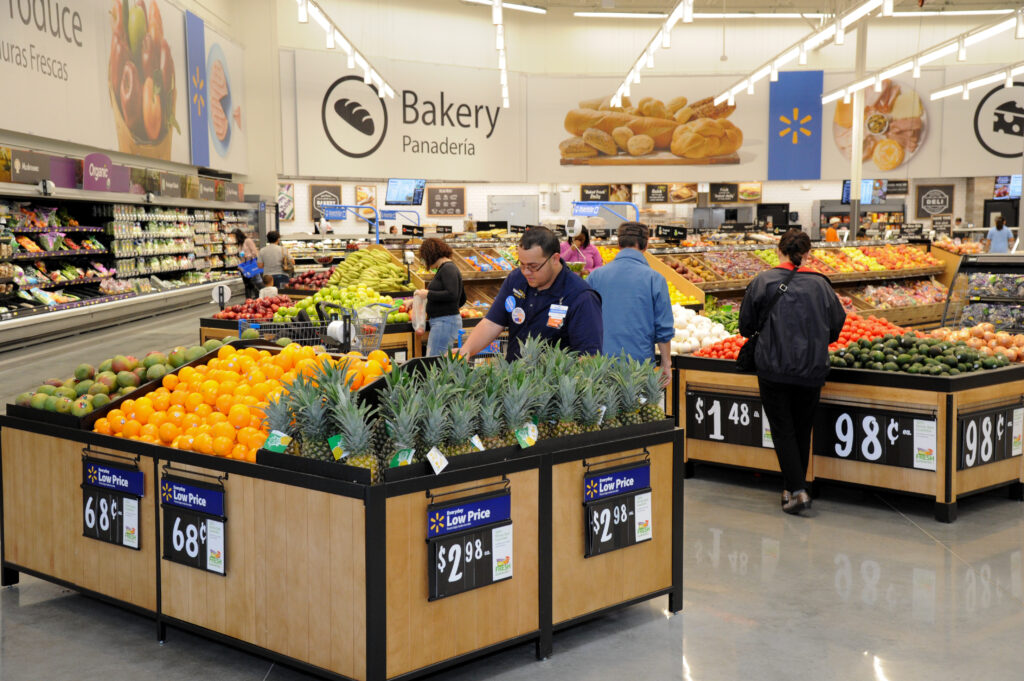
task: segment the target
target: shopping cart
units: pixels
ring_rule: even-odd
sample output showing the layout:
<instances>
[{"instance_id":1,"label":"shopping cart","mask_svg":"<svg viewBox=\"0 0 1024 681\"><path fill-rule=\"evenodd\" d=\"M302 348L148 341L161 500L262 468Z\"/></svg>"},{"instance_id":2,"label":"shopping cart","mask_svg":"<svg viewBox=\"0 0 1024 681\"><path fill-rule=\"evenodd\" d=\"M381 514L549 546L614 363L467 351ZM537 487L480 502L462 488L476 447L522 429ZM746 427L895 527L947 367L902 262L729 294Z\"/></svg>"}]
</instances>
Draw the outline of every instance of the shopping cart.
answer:
<instances>
[{"instance_id":1,"label":"shopping cart","mask_svg":"<svg viewBox=\"0 0 1024 681\"><path fill-rule=\"evenodd\" d=\"M324 325L325 345L339 347L342 352L356 351L364 355L380 348L387 321L388 314L396 307L382 303L375 303L359 308L347 308L330 302L319 302L317 306L320 318Z\"/></svg>"},{"instance_id":2,"label":"shopping cart","mask_svg":"<svg viewBox=\"0 0 1024 681\"><path fill-rule=\"evenodd\" d=\"M503 332L500 336L473 357L472 360L475 364L481 364L491 361L497 357L506 357L509 340L507 332ZM471 329L461 329L459 332L457 348L461 349L465 340L473 330Z\"/></svg>"}]
</instances>

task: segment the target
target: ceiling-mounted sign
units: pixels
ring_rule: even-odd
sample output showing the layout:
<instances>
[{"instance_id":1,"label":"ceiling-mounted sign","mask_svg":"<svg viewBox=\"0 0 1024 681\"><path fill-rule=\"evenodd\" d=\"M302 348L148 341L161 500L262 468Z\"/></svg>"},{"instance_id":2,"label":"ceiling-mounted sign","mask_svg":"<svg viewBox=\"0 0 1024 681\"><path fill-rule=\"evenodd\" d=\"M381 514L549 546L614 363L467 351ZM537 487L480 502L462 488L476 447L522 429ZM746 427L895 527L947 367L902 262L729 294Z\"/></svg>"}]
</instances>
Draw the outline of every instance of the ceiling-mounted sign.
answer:
<instances>
[{"instance_id":1,"label":"ceiling-mounted sign","mask_svg":"<svg viewBox=\"0 0 1024 681\"><path fill-rule=\"evenodd\" d=\"M954 185L917 185L916 189L917 195L917 219L927 219L935 216L952 214L954 205Z\"/></svg>"},{"instance_id":2,"label":"ceiling-mounted sign","mask_svg":"<svg viewBox=\"0 0 1024 681\"><path fill-rule=\"evenodd\" d=\"M668 203L669 184L645 184L645 198L647 204Z\"/></svg>"},{"instance_id":3,"label":"ceiling-mounted sign","mask_svg":"<svg viewBox=\"0 0 1024 681\"><path fill-rule=\"evenodd\" d=\"M83 181L83 189L93 191L111 191L111 176L113 164L111 160L107 155L99 153L94 153L86 156L84 160Z\"/></svg>"},{"instance_id":4,"label":"ceiling-mounted sign","mask_svg":"<svg viewBox=\"0 0 1024 681\"><path fill-rule=\"evenodd\" d=\"M338 205L342 203L341 198L341 186L337 184L328 185L310 184L310 219L314 222L318 221L323 215L322 207L326 205Z\"/></svg>"},{"instance_id":5,"label":"ceiling-mounted sign","mask_svg":"<svg viewBox=\"0 0 1024 681\"><path fill-rule=\"evenodd\" d=\"M12 150L11 178L16 183L35 184L42 180L50 180L50 156L30 151Z\"/></svg>"},{"instance_id":6,"label":"ceiling-mounted sign","mask_svg":"<svg viewBox=\"0 0 1024 681\"><path fill-rule=\"evenodd\" d=\"M465 216L465 187L427 187L427 216Z\"/></svg>"},{"instance_id":7,"label":"ceiling-mounted sign","mask_svg":"<svg viewBox=\"0 0 1024 681\"><path fill-rule=\"evenodd\" d=\"M906 195L908 192L908 180L887 180L886 190L887 196L898 195Z\"/></svg>"},{"instance_id":8,"label":"ceiling-mounted sign","mask_svg":"<svg viewBox=\"0 0 1024 681\"><path fill-rule=\"evenodd\" d=\"M710 186L710 195L709 200L713 203L732 203L737 202L738 198L739 184L720 184L712 183Z\"/></svg>"}]
</instances>

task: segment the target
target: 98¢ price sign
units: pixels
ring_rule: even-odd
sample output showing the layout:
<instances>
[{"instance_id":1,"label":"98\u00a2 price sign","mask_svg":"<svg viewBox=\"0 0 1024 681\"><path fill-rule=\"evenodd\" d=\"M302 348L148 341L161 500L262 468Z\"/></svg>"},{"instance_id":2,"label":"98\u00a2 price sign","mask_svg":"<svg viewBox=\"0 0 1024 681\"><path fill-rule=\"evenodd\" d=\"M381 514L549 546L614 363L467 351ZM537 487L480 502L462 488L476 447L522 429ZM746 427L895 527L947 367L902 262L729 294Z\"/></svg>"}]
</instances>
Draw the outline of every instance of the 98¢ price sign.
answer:
<instances>
[{"instance_id":1,"label":"98\u00a2 price sign","mask_svg":"<svg viewBox=\"0 0 1024 681\"><path fill-rule=\"evenodd\" d=\"M167 560L198 569L224 575L226 567L226 535L224 511L224 490L221 486L165 475L161 479L161 504L163 512L162 533L163 557Z\"/></svg>"},{"instance_id":2,"label":"98\u00a2 price sign","mask_svg":"<svg viewBox=\"0 0 1024 681\"><path fill-rule=\"evenodd\" d=\"M935 418L925 418L912 414L825 403L819 405L813 433L813 455L925 470L936 470L937 424Z\"/></svg>"},{"instance_id":3,"label":"98\u00a2 price sign","mask_svg":"<svg viewBox=\"0 0 1024 681\"><path fill-rule=\"evenodd\" d=\"M772 448L771 432L759 398L699 391L687 391L686 396L687 411L686 432L688 438L746 446Z\"/></svg>"},{"instance_id":4,"label":"98\u00a2 price sign","mask_svg":"<svg viewBox=\"0 0 1024 681\"><path fill-rule=\"evenodd\" d=\"M83 458L83 536L136 550L140 550L139 500L143 496L144 474L134 468L128 468L97 459Z\"/></svg>"},{"instance_id":5,"label":"98\u00a2 price sign","mask_svg":"<svg viewBox=\"0 0 1024 681\"><path fill-rule=\"evenodd\" d=\"M428 558L429 600L433 601L509 579L513 574L513 525L510 519L511 507L511 493L505 492L461 499L447 504L435 504L428 507Z\"/></svg>"},{"instance_id":6,"label":"98\u00a2 price sign","mask_svg":"<svg viewBox=\"0 0 1024 681\"><path fill-rule=\"evenodd\" d=\"M962 470L1003 460L1021 455L1024 448L1024 407L1015 404L968 413L958 414L957 420L959 439L957 470Z\"/></svg>"},{"instance_id":7,"label":"98\u00a2 price sign","mask_svg":"<svg viewBox=\"0 0 1024 681\"><path fill-rule=\"evenodd\" d=\"M584 556L588 558L653 539L652 494L650 483L650 464L646 462L640 465L634 463L584 474L585 547Z\"/></svg>"}]
</instances>

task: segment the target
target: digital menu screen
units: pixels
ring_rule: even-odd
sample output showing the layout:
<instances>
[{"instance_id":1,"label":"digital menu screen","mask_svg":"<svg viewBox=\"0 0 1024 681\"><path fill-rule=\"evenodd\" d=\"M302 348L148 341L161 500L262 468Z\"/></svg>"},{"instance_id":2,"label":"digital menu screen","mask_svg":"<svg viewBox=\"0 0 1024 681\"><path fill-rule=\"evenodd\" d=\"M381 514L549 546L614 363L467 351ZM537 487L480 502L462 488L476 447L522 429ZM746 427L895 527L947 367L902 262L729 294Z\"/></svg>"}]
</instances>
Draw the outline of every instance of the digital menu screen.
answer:
<instances>
[{"instance_id":1,"label":"digital menu screen","mask_svg":"<svg viewBox=\"0 0 1024 681\"><path fill-rule=\"evenodd\" d=\"M880 180L862 179L859 195L859 200L861 205L867 205L884 203L887 195L887 180ZM851 180L844 180L841 201L844 204L849 204L851 200Z\"/></svg>"},{"instance_id":2,"label":"digital menu screen","mask_svg":"<svg viewBox=\"0 0 1024 681\"><path fill-rule=\"evenodd\" d=\"M997 176L995 181L993 199L1017 199L1021 197L1022 183L1022 174L1008 176Z\"/></svg>"}]
</instances>

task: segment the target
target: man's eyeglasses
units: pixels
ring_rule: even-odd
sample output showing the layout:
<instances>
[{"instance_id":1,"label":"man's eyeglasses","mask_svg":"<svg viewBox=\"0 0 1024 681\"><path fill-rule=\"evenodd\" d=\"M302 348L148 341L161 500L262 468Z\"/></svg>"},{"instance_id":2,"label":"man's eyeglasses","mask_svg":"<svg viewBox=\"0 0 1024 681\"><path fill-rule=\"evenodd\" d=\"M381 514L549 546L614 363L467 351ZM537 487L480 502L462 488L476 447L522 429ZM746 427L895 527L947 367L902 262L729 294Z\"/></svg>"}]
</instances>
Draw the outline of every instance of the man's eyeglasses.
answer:
<instances>
[{"instance_id":1,"label":"man's eyeglasses","mask_svg":"<svg viewBox=\"0 0 1024 681\"><path fill-rule=\"evenodd\" d=\"M554 254L553 253L540 264L530 264L520 263L519 266L521 270L526 272L535 273L539 272L548 262L552 258Z\"/></svg>"}]
</instances>

